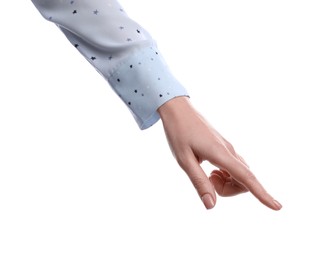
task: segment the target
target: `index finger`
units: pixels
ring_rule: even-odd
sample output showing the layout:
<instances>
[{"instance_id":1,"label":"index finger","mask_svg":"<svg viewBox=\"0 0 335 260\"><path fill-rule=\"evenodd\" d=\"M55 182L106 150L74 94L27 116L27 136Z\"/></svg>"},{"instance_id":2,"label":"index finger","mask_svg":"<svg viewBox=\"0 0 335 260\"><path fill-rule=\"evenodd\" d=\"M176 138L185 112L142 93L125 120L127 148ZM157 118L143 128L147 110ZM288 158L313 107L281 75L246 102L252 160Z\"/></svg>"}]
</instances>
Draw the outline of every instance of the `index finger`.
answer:
<instances>
[{"instance_id":1,"label":"index finger","mask_svg":"<svg viewBox=\"0 0 335 260\"><path fill-rule=\"evenodd\" d=\"M230 154L230 155L221 157L211 163L222 169L226 169L233 178L238 182L245 187L262 203L268 207L274 210L279 210L282 208L281 204L272 197L265 189L257 179L255 175L251 171L250 169L239 160Z\"/></svg>"}]
</instances>

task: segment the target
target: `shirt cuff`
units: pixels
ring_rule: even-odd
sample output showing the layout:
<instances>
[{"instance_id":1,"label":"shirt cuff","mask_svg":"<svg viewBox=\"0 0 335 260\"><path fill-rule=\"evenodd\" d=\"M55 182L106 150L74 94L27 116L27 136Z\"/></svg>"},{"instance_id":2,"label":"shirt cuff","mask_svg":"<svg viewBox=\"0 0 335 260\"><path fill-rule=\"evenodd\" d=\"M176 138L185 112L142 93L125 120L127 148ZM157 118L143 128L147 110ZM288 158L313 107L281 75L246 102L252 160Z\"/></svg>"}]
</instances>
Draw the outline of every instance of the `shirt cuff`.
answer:
<instances>
[{"instance_id":1,"label":"shirt cuff","mask_svg":"<svg viewBox=\"0 0 335 260\"><path fill-rule=\"evenodd\" d=\"M138 125L142 130L151 126L160 119L157 109L166 102L178 96L189 96L186 90L171 73L165 61L158 51L156 46L148 46L150 47L135 48L132 53L122 60L119 63L110 74L107 81L131 111Z\"/></svg>"}]
</instances>

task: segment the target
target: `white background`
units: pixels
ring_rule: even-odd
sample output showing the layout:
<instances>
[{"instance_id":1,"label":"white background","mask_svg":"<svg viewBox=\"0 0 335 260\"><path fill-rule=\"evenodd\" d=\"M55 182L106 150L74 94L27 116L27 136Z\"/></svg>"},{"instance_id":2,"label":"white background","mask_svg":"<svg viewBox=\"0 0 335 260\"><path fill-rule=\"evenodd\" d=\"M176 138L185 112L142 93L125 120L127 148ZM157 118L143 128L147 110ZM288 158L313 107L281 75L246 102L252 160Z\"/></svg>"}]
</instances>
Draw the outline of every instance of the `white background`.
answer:
<instances>
[{"instance_id":1,"label":"white background","mask_svg":"<svg viewBox=\"0 0 335 260\"><path fill-rule=\"evenodd\" d=\"M148 130L140 131L126 108L102 78L76 51L56 27L42 18L30 1L7 1L3 4L0 18L1 40L0 115L0 259L58 259L229 259L335 259L334 244L335 220L334 205L334 162L335 128L334 124L335 48L335 1L284 0L280 1L191 1L123 0L122 4L129 15L151 32L174 73L190 92L193 104L235 147L270 193L284 205L279 213L267 209L249 194L231 198L219 198L215 209L206 211L188 179L176 163L169 150L160 122Z\"/></svg>"}]
</instances>

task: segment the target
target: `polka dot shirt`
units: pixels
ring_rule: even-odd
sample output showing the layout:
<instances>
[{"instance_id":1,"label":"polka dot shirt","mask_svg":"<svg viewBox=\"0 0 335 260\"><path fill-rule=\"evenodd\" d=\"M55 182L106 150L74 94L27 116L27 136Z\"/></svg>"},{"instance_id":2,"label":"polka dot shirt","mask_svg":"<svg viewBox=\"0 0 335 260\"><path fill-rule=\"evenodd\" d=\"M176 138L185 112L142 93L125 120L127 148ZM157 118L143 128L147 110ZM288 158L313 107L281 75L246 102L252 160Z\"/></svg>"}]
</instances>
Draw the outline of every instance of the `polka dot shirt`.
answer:
<instances>
[{"instance_id":1,"label":"polka dot shirt","mask_svg":"<svg viewBox=\"0 0 335 260\"><path fill-rule=\"evenodd\" d=\"M186 90L171 73L164 59L158 50L155 42L148 32L137 23L128 17L124 10L118 2L113 0L31 0L43 17L57 25L76 49L86 58L106 80L131 111L140 129L145 129L151 126L159 120L158 107L174 97L188 95Z\"/></svg>"}]
</instances>

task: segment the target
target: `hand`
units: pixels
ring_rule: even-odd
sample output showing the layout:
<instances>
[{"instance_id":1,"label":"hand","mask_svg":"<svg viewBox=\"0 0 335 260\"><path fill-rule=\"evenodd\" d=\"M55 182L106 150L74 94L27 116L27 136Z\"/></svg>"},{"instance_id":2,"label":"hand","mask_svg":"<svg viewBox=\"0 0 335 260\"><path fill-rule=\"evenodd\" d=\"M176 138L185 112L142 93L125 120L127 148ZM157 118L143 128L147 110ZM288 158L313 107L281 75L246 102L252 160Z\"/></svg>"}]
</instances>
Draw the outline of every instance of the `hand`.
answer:
<instances>
[{"instance_id":1,"label":"hand","mask_svg":"<svg viewBox=\"0 0 335 260\"><path fill-rule=\"evenodd\" d=\"M157 110L161 117L168 142L172 152L182 169L186 172L207 209L214 208L216 201L216 196L215 191L221 196L230 196L235 195L249 191L265 205L274 210L280 210L282 205L271 197L258 181L241 156L236 153L232 145L219 134L192 106L188 97L177 97L167 102ZM219 169L213 170L209 178L199 164L206 160Z\"/></svg>"}]
</instances>

